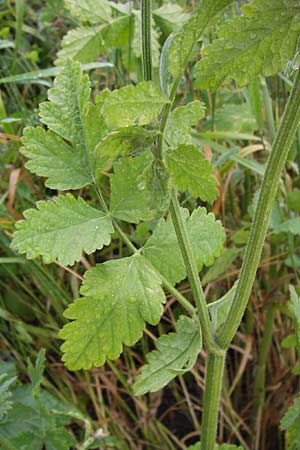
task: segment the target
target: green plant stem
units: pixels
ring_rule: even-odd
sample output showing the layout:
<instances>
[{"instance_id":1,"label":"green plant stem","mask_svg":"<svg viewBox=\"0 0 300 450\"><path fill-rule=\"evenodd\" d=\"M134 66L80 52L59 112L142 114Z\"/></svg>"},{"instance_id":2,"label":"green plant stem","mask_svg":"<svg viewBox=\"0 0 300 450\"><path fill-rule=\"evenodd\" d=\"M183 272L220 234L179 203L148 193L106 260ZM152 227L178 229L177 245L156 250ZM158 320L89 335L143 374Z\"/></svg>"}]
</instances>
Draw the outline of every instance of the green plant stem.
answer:
<instances>
[{"instance_id":1,"label":"green plant stem","mask_svg":"<svg viewBox=\"0 0 300 450\"><path fill-rule=\"evenodd\" d=\"M172 194L170 209L172 219L180 248L184 261L195 302L197 308L199 313L203 336L207 346L210 352L218 354L218 350L213 340L212 326L210 321L209 314L204 294L199 277L198 271L187 230L180 212L180 207L176 191L174 190Z\"/></svg>"},{"instance_id":2,"label":"green plant stem","mask_svg":"<svg viewBox=\"0 0 300 450\"><path fill-rule=\"evenodd\" d=\"M271 212L286 159L294 139L300 122L300 69L298 71L285 111L275 138L272 150L268 160L254 217L237 287L228 317L220 333L217 341L221 348L227 349L236 333L241 321L249 299L254 282L257 269L261 255L268 226Z\"/></svg>"},{"instance_id":3,"label":"green plant stem","mask_svg":"<svg viewBox=\"0 0 300 450\"><path fill-rule=\"evenodd\" d=\"M204 396L203 415L201 429L201 450L215 450L215 440L217 431L218 419L218 415L222 385L225 360L225 353L221 356L213 354L208 354L207 362L206 377Z\"/></svg>"},{"instance_id":4,"label":"green plant stem","mask_svg":"<svg viewBox=\"0 0 300 450\"><path fill-rule=\"evenodd\" d=\"M143 76L144 80L147 81L152 80L153 73L152 64L151 39L151 26L152 16L151 18L152 10L152 0L142 0L141 5L142 39L142 54Z\"/></svg>"}]
</instances>

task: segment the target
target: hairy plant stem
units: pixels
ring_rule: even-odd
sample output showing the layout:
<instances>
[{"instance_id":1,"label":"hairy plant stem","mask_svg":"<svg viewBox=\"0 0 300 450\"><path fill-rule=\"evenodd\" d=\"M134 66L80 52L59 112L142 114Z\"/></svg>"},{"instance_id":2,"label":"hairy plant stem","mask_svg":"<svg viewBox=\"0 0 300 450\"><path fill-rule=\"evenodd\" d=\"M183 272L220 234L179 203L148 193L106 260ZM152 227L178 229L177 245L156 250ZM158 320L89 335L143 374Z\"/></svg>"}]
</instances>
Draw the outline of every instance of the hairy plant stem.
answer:
<instances>
[{"instance_id":1,"label":"hairy plant stem","mask_svg":"<svg viewBox=\"0 0 300 450\"><path fill-rule=\"evenodd\" d=\"M268 160L252 225L241 270L239 279L231 308L226 321L220 332L217 341L221 348L227 349L236 333L241 321L247 305L254 282L257 269L261 255L266 234L273 205L280 181L282 171L284 167L288 153L295 137L300 120L300 69L298 71L293 87L278 130L276 134L272 150Z\"/></svg>"},{"instance_id":2,"label":"hairy plant stem","mask_svg":"<svg viewBox=\"0 0 300 450\"><path fill-rule=\"evenodd\" d=\"M203 413L201 429L201 450L214 450L215 448L216 437L218 421L218 415L220 399L222 387L223 376L225 361L225 353L220 356L209 353L207 360L206 377L204 394Z\"/></svg>"},{"instance_id":3,"label":"hairy plant stem","mask_svg":"<svg viewBox=\"0 0 300 450\"><path fill-rule=\"evenodd\" d=\"M151 39L152 4L152 0L141 0L141 11L142 33L142 55L143 77L145 81L152 80L153 74L152 62Z\"/></svg>"}]
</instances>

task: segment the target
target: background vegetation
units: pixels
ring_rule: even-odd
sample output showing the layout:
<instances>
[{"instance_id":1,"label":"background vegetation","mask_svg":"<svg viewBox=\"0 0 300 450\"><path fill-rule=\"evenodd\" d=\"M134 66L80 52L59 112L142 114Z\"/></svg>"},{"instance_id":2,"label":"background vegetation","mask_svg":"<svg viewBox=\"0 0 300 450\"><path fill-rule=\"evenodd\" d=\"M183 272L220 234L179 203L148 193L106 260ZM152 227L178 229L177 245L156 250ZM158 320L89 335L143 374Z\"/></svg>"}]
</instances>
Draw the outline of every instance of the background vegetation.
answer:
<instances>
[{"instance_id":1,"label":"background vegetation","mask_svg":"<svg viewBox=\"0 0 300 450\"><path fill-rule=\"evenodd\" d=\"M50 195L39 179L24 169L25 159L19 154L20 137L25 126L38 124L38 104L44 100L60 65L70 56L78 58L91 76L94 94L106 88L111 89L142 80L139 2L112 2L112 15L102 25L93 12L76 9L77 1L0 0L0 336L0 448L21 450L45 448L49 450L80 449L186 449L199 440L199 421L204 381L205 353L201 354L191 374L176 379L161 392L142 397L133 397L131 385L157 335L157 329L148 328L142 340L133 349L126 349L121 358L101 368L69 373L62 362L57 331L64 323L63 311L78 295L83 272L98 262L124 255L128 251L116 236L109 246L92 256L85 256L70 269L54 264L46 266L39 260L27 261L9 248L15 221L21 218L21 212ZM298 130L273 212L269 232L252 296L240 330L228 353L222 403L219 439L241 445L246 449L277 449L296 450L300 448L299 427L287 432L281 429L280 420L299 392L299 368L293 319L288 306L290 284L299 285L300 253L300 130ZM177 104L200 98L206 105L206 118L194 129L193 138L218 169L220 196L211 209L226 227L227 237L226 248L212 267L206 269L203 279L206 295L213 302L231 287L239 271L266 159L290 90L292 61L284 72L267 79L259 78L242 90L233 83L226 83L215 92L194 90L192 72L189 68L181 82ZM154 1L153 27L155 64L157 69L160 49L168 36L185 22L193 5L192 1L162 1ZM147 222L135 227L127 225L127 232L136 243L144 243L155 223ZM159 332L169 332L177 316L176 308L169 309L174 299L169 296ZM239 2L235 2L227 17L239 14ZM104 172L100 182L105 193L109 174ZM195 201L186 194L183 199L187 207L193 207ZM187 296L191 294L184 280L178 288ZM207 43L214 37L215 29L204 38ZM199 52L195 51L194 59L199 59Z\"/></svg>"}]
</instances>

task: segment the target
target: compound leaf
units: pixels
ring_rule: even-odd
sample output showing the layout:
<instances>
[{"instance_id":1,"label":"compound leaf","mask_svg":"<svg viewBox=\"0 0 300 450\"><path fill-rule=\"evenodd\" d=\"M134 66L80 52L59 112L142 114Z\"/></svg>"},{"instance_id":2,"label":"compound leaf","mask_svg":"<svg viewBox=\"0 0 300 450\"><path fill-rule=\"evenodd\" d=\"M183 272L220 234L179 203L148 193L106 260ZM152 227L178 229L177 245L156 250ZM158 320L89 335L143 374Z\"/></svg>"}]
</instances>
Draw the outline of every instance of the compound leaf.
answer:
<instances>
[{"instance_id":1,"label":"compound leaf","mask_svg":"<svg viewBox=\"0 0 300 450\"><path fill-rule=\"evenodd\" d=\"M40 112L41 120L51 130L47 131L40 127L26 129L24 133L22 153L30 159L25 166L35 173L48 178L45 185L51 188L64 190L71 189L77 189L92 183L95 169L94 146L101 138L106 129L101 122L100 105L93 105L89 102L90 92L90 86L88 76L82 76L81 67L79 63L69 61L56 78L53 88L48 91L49 101L40 104Z\"/></svg>"},{"instance_id":2,"label":"compound leaf","mask_svg":"<svg viewBox=\"0 0 300 450\"><path fill-rule=\"evenodd\" d=\"M172 284L176 284L186 277L186 272L184 262L179 249L175 231L170 216L167 220L163 219L159 222L152 235L146 243L143 249L143 254L161 274L169 280ZM194 253L197 263L198 271L202 269L203 264L207 266L211 265L215 259L221 252L225 238L225 234L220 221L216 221L214 214L206 212L206 209L200 207L194 211L190 217L187 210L182 208L181 212L187 228L192 244Z\"/></svg>"},{"instance_id":3,"label":"compound leaf","mask_svg":"<svg viewBox=\"0 0 300 450\"><path fill-rule=\"evenodd\" d=\"M150 161L150 158L145 157L145 155L141 155L135 158L124 157L114 163L114 174L110 175L111 189L111 201L110 206L111 214L116 218L133 223L137 223L141 220L147 220L152 218L155 212L151 208L150 195L150 191L146 189L146 185L143 179L143 173Z\"/></svg>"},{"instance_id":4,"label":"compound leaf","mask_svg":"<svg viewBox=\"0 0 300 450\"><path fill-rule=\"evenodd\" d=\"M30 209L24 212L25 220L17 221L12 247L22 253L26 253L27 258L31 259L41 255L47 264L56 260L63 265L72 265L75 261L79 261L83 251L89 254L102 247L109 244L111 239L110 235L113 231L111 220L106 214L90 206L81 198L76 199L70 193L65 196L60 196L49 201L41 201L37 202L37 209Z\"/></svg>"},{"instance_id":5,"label":"compound leaf","mask_svg":"<svg viewBox=\"0 0 300 450\"><path fill-rule=\"evenodd\" d=\"M157 117L165 104L170 101L164 97L159 88L152 82L147 81L139 83L135 86L131 85L125 87L114 91L105 99L102 112L108 125L112 128L126 127L134 125L145 125L149 123Z\"/></svg>"},{"instance_id":6,"label":"compound leaf","mask_svg":"<svg viewBox=\"0 0 300 450\"><path fill-rule=\"evenodd\" d=\"M212 203L218 197L218 191L217 187L218 183L216 177L214 176L215 170L211 163L207 160L202 152L193 145L179 145L178 147L167 151L165 156L166 164L170 172L171 176L180 190L188 190L193 196L202 198L200 199Z\"/></svg>"},{"instance_id":7,"label":"compound leaf","mask_svg":"<svg viewBox=\"0 0 300 450\"><path fill-rule=\"evenodd\" d=\"M210 21L227 6L233 1L231 0L203 0L196 10L194 15L185 23L181 31L175 34L169 49L169 62L170 60L169 69L174 79L181 76L182 73L195 44L199 40Z\"/></svg>"},{"instance_id":8,"label":"compound leaf","mask_svg":"<svg viewBox=\"0 0 300 450\"><path fill-rule=\"evenodd\" d=\"M163 309L162 305L165 301L164 293L161 287L161 282L156 273L148 267L140 256L135 255L124 259L107 261L86 272L85 280L81 289L81 293L84 297L77 300L66 310L65 316L73 321L67 324L60 332L60 337L67 341L62 345L62 349L65 354L63 358L70 370L87 369L93 366L100 366L108 359L115 359L119 357L124 344L130 346L136 343L140 338L146 322L154 326L159 322Z\"/></svg>"},{"instance_id":9,"label":"compound leaf","mask_svg":"<svg viewBox=\"0 0 300 450\"><path fill-rule=\"evenodd\" d=\"M202 348L202 341L200 327L196 321L185 316L181 316L175 325L176 332L161 336L155 343L156 349L146 356L147 363L142 369L133 386L134 393L137 395L142 395L148 392L154 392L161 389L180 373L188 372L194 365L198 355Z\"/></svg>"},{"instance_id":10,"label":"compound leaf","mask_svg":"<svg viewBox=\"0 0 300 450\"><path fill-rule=\"evenodd\" d=\"M300 29L299 12L300 4L298 0L275 0L271 2L267 0L256 0L250 5L245 5L242 9L244 14L226 22L219 31L219 37L207 49L207 56L196 64L196 73L197 87L216 89L225 78L236 79L239 85L243 86L260 75L269 76L284 68L289 58L292 58L295 52Z\"/></svg>"},{"instance_id":11,"label":"compound leaf","mask_svg":"<svg viewBox=\"0 0 300 450\"><path fill-rule=\"evenodd\" d=\"M175 109L170 113L166 128L164 134L164 138L169 146L173 147L177 146L181 144L191 144L191 127L197 124L199 120L203 118L205 113L205 106L202 102L194 101L184 106L180 106Z\"/></svg>"},{"instance_id":12,"label":"compound leaf","mask_svg":"<svg viewBox=\"0 0 300 450\"><path fill-rule=\"evenodd\" d=\"M16 377L8 378L8 374L4 373L0 375L0 422L4 418L13 405L12 398L12 394L10 390L10 386L16 381Z\"/></svg>"}]
</instances>

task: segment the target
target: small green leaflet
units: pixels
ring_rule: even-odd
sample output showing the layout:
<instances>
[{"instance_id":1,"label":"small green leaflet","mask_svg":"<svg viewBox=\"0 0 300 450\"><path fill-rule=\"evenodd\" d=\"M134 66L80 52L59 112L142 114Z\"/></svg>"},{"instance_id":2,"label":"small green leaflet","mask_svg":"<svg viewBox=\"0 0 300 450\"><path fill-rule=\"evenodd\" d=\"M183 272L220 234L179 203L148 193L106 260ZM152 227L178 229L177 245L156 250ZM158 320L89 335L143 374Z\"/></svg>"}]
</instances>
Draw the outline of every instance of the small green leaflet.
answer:
<instances>
[{"instance_id":1,"label":"small green leaflet","mask_svg":"<svg viewBox=\"0 0 300 450\"><path fill-rule=\"evenodd\" d=\"M84 63L89 63L97 60L101 52L105 50L106 46L120 48L127 44L129 39L132 20L130 15L114 18L108 23L92 26L79 26L81 27L69 31L64 37L62 41L62 48L58 53L55 63L57 66L64 65L69 58Z\"/></svg>"},{"instance_id":2,"label":"small green leaflet","mask_svg":"<svg viewBox=\"0 0 300 450\"><path fill-rule=\"evenodd\" d=\"M297 419L300 419L300 398L298 397L294 399L294 402L292 406L290 406L290 407L282 418L280 422L280 426L281 430L286 430L292 426Z\"/></svg>"},{"instance_id":3,"label":"small green leaflet","mask_svg":"<svg viewBox=\"0 0 300 450\"><path fill-rule=\"evenodd\" d=\"M41 349L39 352L35 362L34 366L28 357L27 361L28 367L27 371L30 378L31 382L32 391L33 395L38 395L40 391L40 386L42 381L43 371L44 373L46 359L45 354L45 349Z\"/></svg>"},{"instance_id":4,"label":"small green leaflet","mask_svg":"<svg viewBox=\"0 0 300 450\"><path fill-rule=\"evenodd\" d=\"M147 364L143 367L134 384L133 388L135 395L142 395L148 392L154 392L160 390L178 375L190 370L194 365L198 355L202 348L202 338L199 323L185 316L181 316L175 325L176 332L167 334L162 336L156 340L155 345L157 350L153 351L146 356Z\"/></svg>"},{"instance_id":5,"label":"small green leaflet","mask_svg":"<svg viewBox=\"0 0 300 450\"><path fill-rule=\"evenodd\" d=\"M175 31L179 31L180 27L189 19L189 14L185 13L183 8L180 5L172 3L166 3L157 9L153 10L153 16L155 21L162 30L167 34L171 33Z\"/></svg>"},{"instance_id":6,"label":"small green leaflet","mask_svg":"<svg viewBox=\"0 0 300 450\"><path fill-rule=\"evenodd\" d=\"M107 261L86 272L84 282L81 288L81 293L84 297L77 300L66 310L65 316L73 321L64 326L59 336L67 341L62 345L62 349L65 354L63 358L70 370L87 369L93 366L102 366L106 359L114 359L118 358L123 348L123 344L130 346L134 344L140 339L146 322L154 326L159 322L163 309L162 305L165 301L165 296L161 286L161 281L153 270L149 268L140 256L135 255L123 259Z\"/></svg>"},{"instance_id":7,"label":"small green leaflet","mask_svg":"<svg viewBox=\"0 0 300 450\"><path fill-rule=\"evenodd\" d=\"M146 243L143 249L143 254L161 274L169 280L173 285L183 280L186 276L186 271L183 259L178 244L175 231L170 216L167 220L163 219L159 222L152 235ZM197 267L199 271L202 269L203 264L207 266L211 265L216 257L221 253L225 238L225 234L221 222L215 220L215 216L211 213L207 213L205 208L198 207L190 217L188 210L181 208L182 215L186 225L192 244L193 251L197 262Z\"/></svg>"},{"instance_id":8,"label":"small green leaflet","mask_svg":"<svg viewBox=\"0 0 300 450\"><path fill-rule=\"evenodd\" d=\"M123 157L114 163L114 173L110 175L111 189L111 195L110 210L113 217L133 223L137 223L141 220L148 220L153 218L155 211L151 208L150 193L145 184L143 177L143 172L148 166L151 161L151 156L147 157L147 155L143 154L135 158L127 157Z\"/></svg>"},{"instance_id":9,"label":"small green leaflet","mask_svg":"<svg viewBox=\"0 0 300 450\"><path fill-rule=\"evenodd\" d=\"M243 447L230 444L221 444L220 446L217 444L215 444L215 450L243 450ZM188 446L188 450L201 450L201 442L199 442L189 447Z\"/></svg>"},{"instance_id":10,"label":"small green leaflet","mask_svg":"<svg viewBox=\"0 0 300 450\"><path fill-rule=\"evenodd\" d=\"M215 280L221 275L225 274L227 270L231 268L233 263L239 254L240 250L235 247L225 248L224 249L219 257L215 262L212 267L211 266L202 278L203 285Z\"/></svg>"},{"instance_id":11,"label":"small green leaflet","mask_svg":"<svg viewBox=\"0 0 300 450\"><path fill-rule=\"evenodd\" d=\"M107 128L102 125L103 120L100 113L101 105L93 105L89 102L90 92L90 84L87 76L82 76L82 71L79 63L69 61L57 77L53 88L48 91L49 101L40 104L40 112L41 120L51 130L47 131L40 127L26 129L22 140L23 146L20 151L31 160L25 165L29 170L41 176L47 177L46 186L55 189L63 190L80 188L93 182L93 173L95 169L94 147L100 140Z\"/></svg>"},{"instance_id":12,"label":"small green leaflet","mask_svg":"<svg viewBox=\"0 0 300 450\"><path fill-rule=\"evenodd\" d=\"M191 127L197 124L199 120L203 118L205 114L205 106L202 102L194 101L184 106L180 106L175 109L170 113L164 134L164 138L168 145L172 147L177 146L181 144L192 144L191 133Z\"/></svg>"},{"instance_id":13,"label":"small green leaflet","mask_svg":"<svg viewBox=\"0 0 300 450\"><path fill-rule=\"evenodd\" d=\"M225 322L230 310L234 297L236 291L237 283L235 283L227 293L222 297L216 301L208 304L208 308L214 330L217 331L221 326Z\"/></svg>"},{"instance_id":14,"label":"small green leaflet","mask_svg":"<svg viewBox=\"0 0 300 450\"><path fill-rule=\"evenodd\" d=\"M197 8L194 15L185 23L181 31L175 34L170 46L169 55L170 64L169 65L170 71L174 79L181 76L182 73L189 58L195 44L201 37L205 29L213 17L214 17L233 1L231 0L203 0Z\"/></svg>"},{"instance_id":15,"label":"small green leaflet","mask_svg":"<svg viewBox=\"0 0 300 450\"><path fill-rule=\"evenodd\" d=\"M112 128L128 127L134 125L146 125L158 117L164 105L170 101L161 93L161 91L153 82L147 81L139 83L135 86L131 85L125 87L114 91L105 99L102 112L108 125Z\"/></svg>"},{"instance_id":16,"label":"small green leaflet","mask_svg":"<svg viewBox=\"0 0 300 450\"><path fill-rule=\"evenodd\" d=\"M284 68L288 60L293 58L296 48L300 30L299 12L300 4L299 0L256 0L250 5L242 6L243 16L238 16L227 22L219 31L219 37L207 49L207 56L196 64L196 85L203 89L209 88L214 89L218 87L225 78L237 80L238 84L242 86L250 82L260 75L269 76Z\"/></svg>"},{"instance_id":17,"label":"small green leaflet","mask_svg":"<svg viewBox=\"0 0 300 450\"><path fill-rule=\"evenodd\" d=\"M46 450L70 450L68 449L73 448L76 443L74 437L64 428L62 427L58 427L60 428L55 428L50 430L46 433L45 440L45 442Z\"/></svg>"},{"instance_id":18,"label":"small green leaflet","mask_svg":"<svg viewBox=\"0 0 300 450\"><path fill-rule=\"evenodd\" d=\"M71 265L80 260L83 251L90 254L106 245L110 243L113 228L111 220L106 214L90 206L81 198L76 199L70 193L65 196L60 196L49 201L41 201L37 202L37 209L30 209L24 212L25 219L16 223L16 231L11 246L22 254L25 253L28 259L36 258L38 256L42 256L45 263L49 263L56 260L63 265Z\"/></svg>"},{"instance_id":19,"label":"small green leaflet","mask_svg":"<svg viewBox=\"0 0 300 450\"><path fill-rule=\"evenodd\" d=\"M212 164L207 160L202 152L198 148L193 145L179 145L178 147L167 151L165 156L166 164L171 176L180 190L187 190L195 197L200 197L202 201L214 202L218 195L218 191L217 187L218 183L216 177L214 176L215 170Z\"/></svg>"},{"instance_id":20,"label":"small green leaflet","mask_svg":"<svg viewBox=\"0 0 300 450\"><path fill-rule=\"evenodd\" d=\"M111 8L108 0L65 0L66 6L74 16L76 16L83 22L97 23L108 22L111 17Z\"/></svg>"},{"instance_id":21,"label":"small green leaflet","mask_svg":"<svg viewBox=\"0 0 300 450\"><path fill-rule=\"evenodd\" d=\"M136 154L140 153L148 148L153 144L154 140L157 135L156 131L147 130L141 127L135 127L130 127L122 128L106 135L99 143L96 147L95 152L97 160L97 168L104 169L108 163L116 158L121 152L128 156L133 156Z\"/></svg>"}]
</instances>

